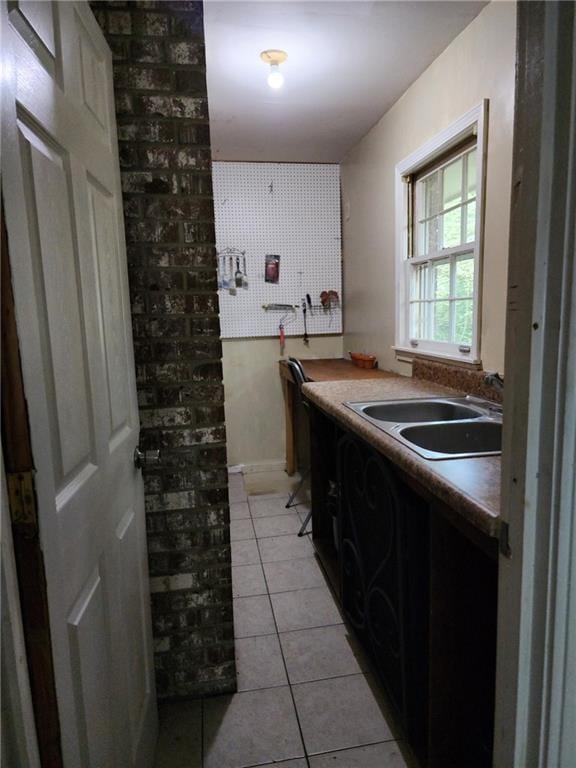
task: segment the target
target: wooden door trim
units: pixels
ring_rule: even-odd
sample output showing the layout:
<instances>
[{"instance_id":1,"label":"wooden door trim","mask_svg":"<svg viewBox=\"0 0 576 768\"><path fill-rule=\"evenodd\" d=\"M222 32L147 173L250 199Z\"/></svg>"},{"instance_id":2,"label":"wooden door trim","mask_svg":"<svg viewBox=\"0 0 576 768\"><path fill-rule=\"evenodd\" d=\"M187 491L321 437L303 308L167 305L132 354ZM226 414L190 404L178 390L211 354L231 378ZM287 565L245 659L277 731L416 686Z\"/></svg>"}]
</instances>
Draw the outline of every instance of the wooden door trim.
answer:
<instances>
[{"instance_id":1,"label":"wooden door trim","mask_svg":"<svg viewBox=\"0 0 576 768\"><path fill-rule=\"evenodd\" d=\"M570 629L574 624L573 576L576 566L576 550L570 548L574 530L576 415L573 392L576 357L573 343L576 278L574 244L575 219L576 137L576 16L573 3L521 1L518 5L517 91L516 99L505 368L506 378L502 476L502 517L509 522L511 557L500 557L499 628L496 712L495 768L529 768L573 765L575 734L573 725L576 700L568 681L575 678Z\"/></svg>"},{"instance_id":2,"label":"wooden door trim","mask_svg":"<svg viewBox=\"0 0 576 768\"><path fill-rule=\"evenodd\" d=\"M47 591L43 555L40 543L37 516L23 520L16 515L12 498L10 505L14 549L30 683L40 759L42 768L62 768L63 764L49 618ZM3 201L0 201L1 259L1 387L2 443L4 464L8 486L16 487L24 477L32 484L30 504L36 507L33 479L34 469L28 416L15 315L15 306L12 284L7 232L4 216Z\"/></svg>"}]
</instances>

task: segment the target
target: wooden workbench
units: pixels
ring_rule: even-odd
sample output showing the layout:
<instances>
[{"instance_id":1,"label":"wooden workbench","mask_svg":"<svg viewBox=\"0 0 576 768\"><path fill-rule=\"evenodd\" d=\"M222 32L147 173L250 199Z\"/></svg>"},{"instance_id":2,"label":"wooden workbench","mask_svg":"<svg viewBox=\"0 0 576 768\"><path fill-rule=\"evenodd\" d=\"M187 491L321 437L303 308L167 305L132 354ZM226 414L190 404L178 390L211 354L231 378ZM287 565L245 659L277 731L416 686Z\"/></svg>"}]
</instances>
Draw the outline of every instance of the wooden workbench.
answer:
<instances>
[{"instance_id":1,"label":"wooden workbench","mask_svg":"<svg viewBox=\"0 0 576 768\"><path fill-rule=\"evenodd\" d=\"M335 359L300 359L305 374L310 381L316 382L346 380L362 380L388 377L394 375L377 369L364 369L356 367L349 359L337 358ZM282 384L285 408L286 458L286 471L289 476L293 475L297 468L297 460L295 438L295 387L290 370L285 360L280 360L279 365L280 375Z\"/></svg>"}]
</instances>

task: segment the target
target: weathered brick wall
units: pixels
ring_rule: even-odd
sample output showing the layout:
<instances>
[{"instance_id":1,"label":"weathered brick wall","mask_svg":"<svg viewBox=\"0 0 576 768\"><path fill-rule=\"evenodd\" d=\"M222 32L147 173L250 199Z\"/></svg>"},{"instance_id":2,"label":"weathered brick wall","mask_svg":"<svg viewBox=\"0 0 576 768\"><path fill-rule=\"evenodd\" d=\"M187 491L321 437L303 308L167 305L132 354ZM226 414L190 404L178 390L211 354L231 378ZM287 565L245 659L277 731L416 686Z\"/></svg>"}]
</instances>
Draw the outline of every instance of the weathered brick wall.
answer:
<instances>
[{"instance_id":1,"label":"weathered brick wall","mask_svg":"<svg viewBox=\"0 0 576 768\"><path fill-rule=\"evenodd\" d=\"M113 52L118 133L131 292L133 326L143 446L162 449L161 467L145 472L148 539L158 692L161 697L197 695L235 690L227 480L221 354L219 328L209 130L206 91L202 2L159 2L93 2L92 8Z\"/></svg>"}]
</instances>

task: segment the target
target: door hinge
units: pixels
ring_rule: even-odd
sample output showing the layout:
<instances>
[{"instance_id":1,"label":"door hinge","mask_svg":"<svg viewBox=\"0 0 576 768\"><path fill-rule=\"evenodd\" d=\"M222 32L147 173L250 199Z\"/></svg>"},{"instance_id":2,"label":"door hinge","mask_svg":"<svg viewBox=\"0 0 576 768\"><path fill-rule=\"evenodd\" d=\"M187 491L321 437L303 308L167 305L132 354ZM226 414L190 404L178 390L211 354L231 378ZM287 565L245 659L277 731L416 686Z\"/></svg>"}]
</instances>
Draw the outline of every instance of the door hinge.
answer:
<instances>
[{"instance_id":1,"label":"door hinge","mask_svg":"<svg viewBox=\"0 0 576 768\"><path fill-rule=\"evenodd\" d=\"M16 473L7 473L7 482L9 502L10 514L13 525L23 525L37 527L37 519L36 500L34 488L34 484L33 471L29 471Z\"/></svg>"},{"instance_id":2,"label":"door hinge","mask_svg":"<svg viewBox=\"0 0 576 768\"><path fill-rule=\"evenodd\" d=\"M509 524L505 521L501 521L500 525L499 538L499 547L501 555L507 558L510 558L512 554L511 551L509 537Z\"/></svg>"}]
</instances>

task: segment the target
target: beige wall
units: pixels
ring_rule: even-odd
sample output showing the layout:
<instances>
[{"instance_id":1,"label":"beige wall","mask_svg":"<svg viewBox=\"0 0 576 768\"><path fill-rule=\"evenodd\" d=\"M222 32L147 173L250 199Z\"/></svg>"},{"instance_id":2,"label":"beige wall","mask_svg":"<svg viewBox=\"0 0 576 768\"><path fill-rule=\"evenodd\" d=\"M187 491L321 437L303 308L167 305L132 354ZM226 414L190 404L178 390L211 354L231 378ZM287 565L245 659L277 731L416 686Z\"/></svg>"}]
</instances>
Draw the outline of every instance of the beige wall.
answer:
<instances>
[{"instance_id":1,"label":"beige wall","mask_svg":"<svg viewBox=\"0 0 576 768\"><path fill-rule=\"evenodd\" d=\"M410 88L346 158L342 165L344 280L343 290L345 337L312 337L307 348L300 339L287 339L285 357L341 357L347 349L370 351L379 357L380 367L410 374L410 366L396 361L392 346L394 342L394 169L396 164L485 98L490 100L488 142L481 357L486 370L503 370L505 311L514 93L515 31L515 3L494 1L468 26ZM229 465L244 464L248 468L283 467L285 438L283 401L277 363L280 357L277 339L224 340L223 345L225 400Z\"/></svg>"},{"instance_id":2,"label":"beige wall","mask_svg":"<svg viewBox=\"0 0 576 768\"><path fill-rule=\"evenodd\" d=\"M490 99L489 112L485 230L481 355L485 370L503 370L506 287L511 176L515 59L515 3L493 2L457 37L347 156L342 165L345 336L344 348L364 350L377 355L382 368L408 373L411 367L396 361L393 349L395 308L394 269L394 170L396 164L484 99Z\"/></svg>"},{"instance_id":3,"label":"beige wall","mask_svg":"<svg viewBox=\"0 0 576 768\"><path fill-rule=\"evenodd\" d=\"M262 338L223 341L223 359L228 457L228 465L244 464L249 469L270 467L275 469L284 467L285 451L284 404L278 368L280 356L278 339ZM309 346L305 346L301 338L287 338L284 357L313 358L342 357L342 336L310 337Z\"/></svg>"}]
</instances>

